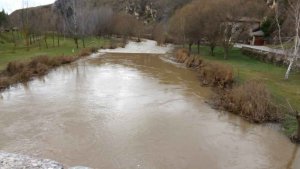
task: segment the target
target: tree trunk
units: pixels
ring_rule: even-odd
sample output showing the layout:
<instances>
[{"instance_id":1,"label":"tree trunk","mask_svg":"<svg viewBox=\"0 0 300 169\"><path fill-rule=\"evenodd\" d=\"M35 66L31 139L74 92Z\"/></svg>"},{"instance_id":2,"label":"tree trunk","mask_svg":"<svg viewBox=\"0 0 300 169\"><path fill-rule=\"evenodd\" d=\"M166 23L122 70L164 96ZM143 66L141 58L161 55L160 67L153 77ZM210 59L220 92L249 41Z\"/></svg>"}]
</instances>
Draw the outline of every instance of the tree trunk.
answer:
<instances>
[{"instance_id":1,"label":"tree trunk","mask_svg":"<svg viewBox=\"0 0 300 169\"><path fill-rule=\"evenodd\" d=\"M197 42L198 54L200 54L200 41L198 40Z\"/></svg>"},{"instance_id":2,"label":"tree trunk","mask_svg":"<svg viewBox=\"0 0 300 169\"><path fill-rule=\"evenodd\" d=\"M47 50L48 48L47 37L45 35L44 39Z\"/></svg>"},{"instance_id":3,"label":"tree trunk","mask_svg":"<svg viewBox=\"0 0 300 169\"><path fill-rule=\"evenodd\" d=\"M214 56L214 51L215 47L216 46L212 45L210 47L211 52L211 56Z\"/></svg>"},{"instance_id":4,"label":"tree trunk","mask_svg":"<svg viewBox=\"0 0 300 169\"><path fill-rule=\"evenodd\" d=\"M78 38L76 38L78 37L74 38L74 40L77 50L79 48L78 43Z\"/></svg>"},{"instance_id":5,"label":"tree trunk","mask_svg":"<svg viewBox=\"0 0 300 169\"><path fill-rule=\"evenodd\" d=\"M57 42L58 48L60 45L60 38L58 34L57 36Z\"/></svg>"},{"instance_id":6,"label":"tree trunk","mask_svg":"<svg viewBox=\"0 0 300 169\"><path fill-rule=\"evenodd\" d=\"M25 35L26 43L27 51L29 51L29 38L27 32Z\"/></svg>"},{"instance_id":7,"label":"tree trunk","mask_svg":"<svg viewBox=\"0 0 300 169\"><path fill-rule=\"evenodd\" d=\"M53 40L52 38L53 43L53 47L55 47L55 33L53 31L52 36Z\"/></svg>"},{"instance_id":8,"label":"tree trunk","mask_svg":"<svg viewBox=\"0 0 300 169\"><path fill-rule=\"evenodd\" d=\"M290 63L285 75L285 80L288 80L289 79L289 75L292 68L294 62L294 58L293 57L290 61Z\"/></svg>"},{"instance_id":9,"label":"tree trunk","mask_svg":"<svg viewBox=\"0 0 300 169\"><path fill-rule=\"evenodd\" d=\"M296 118L298 123L298 130L297 134L297 138L300 142L300 113L297 112Z\"/></svg>"},{"instance_id":10,"label":"tree trunk","mask_svg":"<svg viewBox=\"0 0 300 169\"><path fill-rule=\"evenodd\" d=\"M42 40L38 39L39 47L40 50L41 48L41 41Z\"/></svg>"},{"instance_id":11,"label":"tree trunk","mask_svg":"<svg viewBox=\"0 0 300 169\"><path fill-rule=\"evenodd\" d=\"M85 40L83 36L82 40L83 48L87 47L85 45Z\"/></svg>"},{"instance_id":12,"label":"tree trunk","mask_svg":"<svg viewBox=\"0 0 300 169\"><path fill-rule=\"evenodd\" d=\"M189 43L189 55L192 51L192 43Z\"/></svg>"},{"instance_id":13,"label":"tree trunk","mask_svg":"<svg viewBox=\"0 0 300 169\"><path fill-rule=\"evenodd\" d=\"M12 35L12 40L14 44L14 47L16 47L16 40L13 30L11 31Z\"/></svg>"},{"instance_id":14,"label":"tree trunk","mask_svg":"<svg viewBox=\"0 0 300 169\"><path fill-rule=\"evenodd\" d=\"M32 37L33 36L29 35L29 44L32 45Z\"/></svg>"},{"instance_id":15,"label":"tree trunk","mask_svg":"<svg viewBox=\"0 0 300 169\"><path fill-rule=\"evenodd\" d=\"M229 53L229 49L226 47L224 47L224 59L227 60L228 58Z\"/></svg>"}]
</instances>

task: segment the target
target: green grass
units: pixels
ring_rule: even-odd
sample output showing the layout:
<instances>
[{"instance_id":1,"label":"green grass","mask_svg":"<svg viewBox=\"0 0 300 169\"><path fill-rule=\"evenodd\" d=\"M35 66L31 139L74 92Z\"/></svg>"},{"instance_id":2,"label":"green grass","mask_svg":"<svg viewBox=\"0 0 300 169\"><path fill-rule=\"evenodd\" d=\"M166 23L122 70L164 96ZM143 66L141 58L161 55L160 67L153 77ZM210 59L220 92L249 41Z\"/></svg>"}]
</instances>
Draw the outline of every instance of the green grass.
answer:
<instances>
[{"instance_id":1,"label":"green grass","mask_svg":"<svg viewBox=\"0 0 300 169\"><path fill-rule=\"evenodd\" d=\"M41 40L41 48L39 48L39 46L38 42L37 42L30 46L29 50L26 48L24 40L20 39L18 41L17 46L14 50L14 44L7 41L7 38L11 38L10 34L4 33L2 33L0 37L0 70L3 70L9 62L14 61L24 61L28 60L33 57L41 55L46 55L51 57L55 56L72 55L76 55L82 48L82 41L79 41L79 47L81 47L77 50L73 39L60 37L60 45L58 48L57 43L57 37L55 37L55 46L53 46L53 41L51 36L50 35L47 39L48 46L49 48L47 50L44 40ZM90 37L85 39L86 47L98 47L98 48L107 44L111 41L110 40L101 38Z\"/></svg>"},{"instance_id":2,"label":"green grass","mask_svg":"<svg viewBox=\"0 0 300 169\"><path fill-rule=\"evenodd\" d=\"M240 49L235 48L230 51L229 57L226 61L223 57L223 52L222 48L216 48L215 52L215 56L210 56L209 47L201 47L201 57L202 57L208 60L219 61L230 65L233 67L235 74L235 78L238 83L243 83L246 81L254 79L264 82L269 90L270 90L275 97L277 104L282 106L286 106L287 104L286 100L288 100L294 108L300 111L300 72L292 72L289 80L284 80L284 76L286 71L286 67L279 67L271 64L265 63L259 61L249 57L242 54ZM286 134L291 135L296 129L296 120L287 115L284 124ZM193 47L193 53L196 53L197 49L196 47Z\"/></svg>"}]
</instances>

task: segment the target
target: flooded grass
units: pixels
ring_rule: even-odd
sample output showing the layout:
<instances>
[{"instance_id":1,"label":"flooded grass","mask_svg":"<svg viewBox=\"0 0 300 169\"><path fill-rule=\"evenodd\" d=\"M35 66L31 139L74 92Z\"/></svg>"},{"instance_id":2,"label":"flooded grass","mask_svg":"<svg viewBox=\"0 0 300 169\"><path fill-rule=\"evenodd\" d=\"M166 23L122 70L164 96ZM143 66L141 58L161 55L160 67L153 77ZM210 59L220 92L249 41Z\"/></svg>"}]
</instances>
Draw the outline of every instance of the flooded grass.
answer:
<instances>
[{"instance_id":1,"label":"flooded grass","mask_svg":"<svg viewBox=\"0 0 300 169\"><path fill-rule=\"evenodd\" d=\"M82 57L88 56L97 51L95 48L85 48L79 52L78 56L58 56L54 57L44 56L40 56L32 58L31 61L27 62L17 61L9 62L5 70L3 70L0 74L0 90L3 90L10 87L12 85L19 83L24 83L29 81L34 77L46 75L50 70L54 68L62 65L71 63Z\"/></svg>"}]
</instances>

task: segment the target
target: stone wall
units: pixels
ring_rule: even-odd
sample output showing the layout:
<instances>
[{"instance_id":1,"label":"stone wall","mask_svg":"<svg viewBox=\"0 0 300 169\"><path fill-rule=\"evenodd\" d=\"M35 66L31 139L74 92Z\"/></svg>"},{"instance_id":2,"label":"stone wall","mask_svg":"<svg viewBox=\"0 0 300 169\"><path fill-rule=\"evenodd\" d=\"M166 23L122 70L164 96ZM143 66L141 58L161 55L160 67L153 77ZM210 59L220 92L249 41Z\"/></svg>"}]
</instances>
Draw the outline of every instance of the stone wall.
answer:
<instances>
[{"instance_id":1,"label":"stone wall","mask_svg":"<svg viewBox=\"0 0 300 169\"><path fill-rule=\"evenodd\" d=\"M261 61L266 63L270 63L275 65L278 66L282 66L287 67L289 64L288 58L283 54L281 54L270 52L262 51L255 49L247 47L242 47L241 51L242 51L243 54ZM300 62L298 61L295 67L298 70L300 70Z\"/></svg>"}]
</instances>

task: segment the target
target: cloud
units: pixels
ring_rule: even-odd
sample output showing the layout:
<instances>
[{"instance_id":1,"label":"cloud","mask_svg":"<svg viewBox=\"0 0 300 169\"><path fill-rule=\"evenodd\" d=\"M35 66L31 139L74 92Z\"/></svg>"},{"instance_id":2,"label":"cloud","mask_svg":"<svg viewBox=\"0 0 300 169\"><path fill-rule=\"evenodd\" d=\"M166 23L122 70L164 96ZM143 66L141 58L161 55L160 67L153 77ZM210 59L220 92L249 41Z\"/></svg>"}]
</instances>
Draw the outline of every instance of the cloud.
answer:
<instances>
[{"instance_id":1,"label":"cloud","mask_svg":"<svg viewBox=\"0 0 300 169\"><path fill-rule=\"evenodd\" d=\"M23 6L23 1L25 2L28 1L28 7L33 7L43 5L50 4L54 2L55 0L0 0L0 10L4 9L8 14L9 12L9 14L18 9L21 9ZM26 4L25 6L27 6Z\"/></svg>"}]
</instances>

